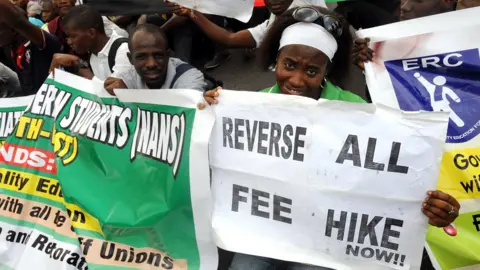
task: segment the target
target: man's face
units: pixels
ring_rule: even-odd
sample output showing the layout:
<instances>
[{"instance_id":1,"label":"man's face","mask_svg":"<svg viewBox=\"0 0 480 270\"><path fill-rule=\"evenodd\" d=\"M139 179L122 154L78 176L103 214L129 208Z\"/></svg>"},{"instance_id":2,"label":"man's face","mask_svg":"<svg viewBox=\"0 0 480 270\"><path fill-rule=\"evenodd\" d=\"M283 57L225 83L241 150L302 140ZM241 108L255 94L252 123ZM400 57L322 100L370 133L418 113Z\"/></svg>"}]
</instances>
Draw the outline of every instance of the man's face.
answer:
<instances>
[{"instance_id":1,"label":"man's face","mask_svg":"<svg viewBox=\"0 0 480 270\"><path fill-rule=\"evenodd\" d=\"M65 33L67 36L67 42L72 49L79 54L85 54L89 52L91 47L92 47L93 41L95 37L95 30L91 29L87 30L75 28L69 24L65 26Z\"/></svg>"},{"instance_id":2,"label":"man's face","mask_svg":"<svg viewBox=\"0 0 480 270\"><path fill-rule=\"evenodd\" d=\"M161 36L141 31L137 31L132 38L131 43L131 49L130 60L137 72L150 89L160 89L164 83L167 71L169 58L166 46L166 43Z\"/></svg>"},{"instance_id":3,"label":"man's face","mask_svg":"<svg viewBox=\"0 0 480 270\"><path fill-rule=\"evenodd\" d=\"M13 42L15 37L15 33L14 30L4 23L2 22L0 22L0 47L5 47L10 46Z\"/></svg>"},{"instance_id":4,"label":"man's face","mask_svg":"<svg viewBox=\"0 0 480 270\"><path fill-rule=\"evenodd\" d=\"M75 0L54 0L53 2L56 9L60 17L61 15L62 17L67 14L69 10L75 6Z\"/></svg>"},{"instance_id":5,"label":"man's face","mask_svg":"<svg viewBox=\"0 0 480 270\"><path fill-rule=\"evenodd\" d=\"M292 4L293 0L265 0L265 4L266 6L270 11L272 13L276 15L280 15L290 8L288 7Z\"/></svg>"},{"instance_id":6,"label":"man's face","mask_svg":"<svg viewBox=\"0 0 480 270\"><path fill-rule=\"evenodd\" d=\"M50 3L45 3L43 4L42 5L42 14L41 12L42 21L46 23L49 22L54 19L56 15L52 4Z\"/></svg>"},{"instance_id":7,"label":"man's face","mask_svg":"<svg viewBox=\"0 0 480 270\"><path fill-rule=\"evenodd\" d=\"M401 5L400 20L406 20L419 18L427 16L439 14L447 11L450 4L446 4L451 0L401 0Z\"/></svg>"},{"instance_id":8,"label":"man's face","mask_svg":"<svg viewBox=\"0 0 480 270\"><path fill-rule=\"evenodd\" d=\"M27 7L29 0L13 0L14 4L19 7L23 9L24 10L28 9L27 8Z\"/></svg>"}]
</instances>

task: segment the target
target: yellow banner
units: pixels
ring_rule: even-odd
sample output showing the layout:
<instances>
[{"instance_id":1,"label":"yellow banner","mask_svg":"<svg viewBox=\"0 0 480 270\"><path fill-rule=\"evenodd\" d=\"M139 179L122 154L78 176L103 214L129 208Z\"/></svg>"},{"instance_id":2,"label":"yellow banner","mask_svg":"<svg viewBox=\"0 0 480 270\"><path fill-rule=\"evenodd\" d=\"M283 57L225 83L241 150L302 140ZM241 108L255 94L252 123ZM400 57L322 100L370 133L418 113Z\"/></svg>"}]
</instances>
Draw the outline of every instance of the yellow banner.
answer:
<instances>
[{"instance_id":1,"label":"yellow banner","mask_svg":"<svg viewBox=\"0 0 480 270\"><path fill-rule=\"evenodd\" d=\"M57 180L37 175L19 171L0 168L0 188L47 199L64 204L66 207L73 226L76 228L94 231L103 234L101 227L98 220L76 205L67 203L64 200L60 185Z\"/></svg>"},{"instance_id":2,"label":"yellow banner","mask_svg":"<svg viewBox=\"0 0 480 270\"><path fill-rule=\"evenodd\" d=\"M460 201L475 199L480 198L480 148L472 148L468 149L462 149L449 152L445 152L442 161L438 185L438 189L448 193Z\"/></svg>"}]
</instances>

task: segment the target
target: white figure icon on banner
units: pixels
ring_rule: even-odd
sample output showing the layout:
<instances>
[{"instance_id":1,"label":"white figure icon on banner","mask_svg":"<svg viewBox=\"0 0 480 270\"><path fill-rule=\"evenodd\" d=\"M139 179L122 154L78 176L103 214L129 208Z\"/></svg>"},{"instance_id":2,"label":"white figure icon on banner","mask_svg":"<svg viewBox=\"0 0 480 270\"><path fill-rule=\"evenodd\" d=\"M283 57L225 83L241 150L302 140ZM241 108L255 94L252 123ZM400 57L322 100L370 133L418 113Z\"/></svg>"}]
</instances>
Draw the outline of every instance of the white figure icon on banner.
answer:
<instances>
[{"instance_id":1,"label":"white figure icon on banner","mask_svg":"<svg viewBox=\"0 0 480 270\"><path fill-rule=\"evenodd\" d=\"M446 111L450 112L450 118L458 127L462 127L466 124L450 106L450 102L448 97L457 103L461 102L461 100L455 92L444 84L448 83L447 82L446 78L442 76L436 76L433 80L433 84L423 77L420 73L416 72L414 76L425 88L429 92L431 105L434 111ZM441 98L437 100L435 91L441 91Z\"/></svg>"}]
</instances>

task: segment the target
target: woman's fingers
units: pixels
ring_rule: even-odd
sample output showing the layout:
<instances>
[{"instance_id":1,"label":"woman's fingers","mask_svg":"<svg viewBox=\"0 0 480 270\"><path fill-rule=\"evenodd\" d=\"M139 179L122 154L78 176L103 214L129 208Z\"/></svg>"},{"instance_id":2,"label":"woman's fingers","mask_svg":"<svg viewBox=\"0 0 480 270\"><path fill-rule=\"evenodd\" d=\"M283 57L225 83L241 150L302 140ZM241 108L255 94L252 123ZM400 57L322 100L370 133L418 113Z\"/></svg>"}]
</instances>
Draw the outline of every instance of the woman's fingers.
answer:
<instances>
[{"instance_id":1,"label":"woman's fingers","mask_svg":"<svg viewBox=\"0 0 480 270\"><path fill-rule=\"evenodd\" d=\"M458 201L450 195L440 191L431 191L427 192L428 196L423 203L422 207L422 211L429 219L429 224L440 227L448 226L450 224L455 221L459 214L460 205Z\"/></svg>"},{"instance_id":2,"label":"woman's fingers","mask_svg":"<svg viewBox=\"0 0 480 270\"><path fill-rule=\"evenodd\" d=\"M354 45L353 54L353 59L354 63L361 67L363 66L363 62L367 62L372 61L375 55L375 53L369 48L369 44L370 40L369 38L362 39L358 38L355 41Z\"/></svg>"},{"instance_id":3,"label":"woman's fingers","mask_svg":"<svg viewBox=\"0 0 480 270\"><path fill-rule=\"evenodd\" d=\"M366 44L367 46L370 41L370 38L364 38L366 39L360 38L356 38L354 42L355 45L363 45Z\"/></svg>"},{"instance_id":4,"label":"woman's fingers","mask_svg":"<svg viewBox=\"0 0 480 270\"><path fill-rule=\"evenodd\" d=\"M369 48L368 49L368 53L367 53L370 60L372 60L375 56L375 54L373 50Z\"/></svg>"},{"instance_id":5,"label":"woman's fingers","mask_svg":"<svg viewBox=\"0 0 480 270\"><path fill-rule=\"evenodd\" d=\"M431 191L427 192L427 195L431 198L435 198L446 202L453 206L457 212L460 208L460 204L455 198L448 194L438 190L434 191Z\"/></svg>"},{"instance_id":6,"label":"woman's fingers","mask_svg":"<svg viewBox=\"0 0 480 270\"><path fill-rule=\"evenodd\" d=\"M217 87L216 89L207 91L204 96L205 100L211 105L212 104L218 104L218 100L217 100L220 94L219 93L219 89L220 91L221 87Z\"/></svg>"},{"instance_id":7,"label":"woman's fingers","mask_svg":"<svg viewBox=\"0 0 480 270\"><path fill-rule=\"evenodd\" d=\"M449 220L453 217L447 213L452 209L453 206L443 201L436 199L429 199L429 200L423 203L423 209L425 209L433 213L437 216L445 220Z\"/></svg>"},{"instance_id":8,"label":"woman's fingers","mask_svg":"<svg viewBox=\"0 0 480 270\"><path fill-rule=\"evenodd\" d=\"M422 209L422 211L429 219L429 224L433 226L440 227L445 227L451 224L451 222L446 221L436 215L430 211L425 209Z\"/></svg>"}]
</instances>

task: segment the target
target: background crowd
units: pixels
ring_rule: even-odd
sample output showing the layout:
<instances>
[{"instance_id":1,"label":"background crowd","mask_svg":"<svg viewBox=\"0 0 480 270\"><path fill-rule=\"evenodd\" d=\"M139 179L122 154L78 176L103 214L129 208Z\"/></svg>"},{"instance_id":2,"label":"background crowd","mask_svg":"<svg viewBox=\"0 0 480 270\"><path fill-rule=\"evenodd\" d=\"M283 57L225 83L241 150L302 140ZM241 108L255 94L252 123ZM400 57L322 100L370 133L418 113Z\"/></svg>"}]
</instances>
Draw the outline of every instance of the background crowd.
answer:
<instances>
[{"instance_id":1,"label":"background crowd","mask_svg":"<svg viewBox=\"0 0 480 270\"><path fill-rule=\"evenodd\" d=\"M372 59L374 53L368 47L368 39L355 39L354 29L368 28L480 5L479 0L464 0L460 2L449 0L358 0L329 5L330 11L322 0L274 0L256 1L253 14L249 22L243 23L237 20L186 9L173 3L167 3L170 12L127 16L106 17L90 5L70 0L45 0L41 2L25 0L0 0L0 98L15 97L35 94L50 72L59 68L94 81L113 95L113 89L120 88L178 89L185 88L206 91L209 103L215 103L218 92L209 90L222 86L229 89L235 89L235 83L212 70L223 68L223 74L233 72L226 63L232 60L232 54L241 55L245 61L241 66L254 75L247 79L262 80L276 77L277 83L263 92L290 94L355 102L370 102L368 91L363 81L352 77L362 76L363 63ZM436 208L422 208L432 225L444 227L451 223L450 212L458 211L458 202L444 193L431 195L428 205L436 201L449 202L447 212L438 214ZM220 269L227 269L232 260L233 254L220 250ZM318 50L297 49L289 46L292 39L297 39ZM424 270L433 268L425 254L423 266ZM298 25L297 22L313 24L322 18L322 26ZM255 57L261 61L262 73L255 67ZM288 263L279 262L275 268L289 267ZM323 35L326 39L319 44L315 38ZM294 269L322 269L303 266ZM266 82L261 88L270 87L272 82ZM299 9L308 6L317 6L312 9ZM308 37L309 31L316 34ZM297 72L301 67L304 73Z\"/></svg>"}]
</instances>

